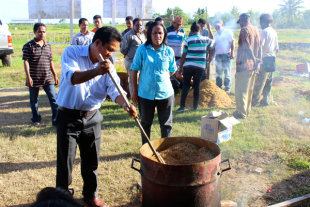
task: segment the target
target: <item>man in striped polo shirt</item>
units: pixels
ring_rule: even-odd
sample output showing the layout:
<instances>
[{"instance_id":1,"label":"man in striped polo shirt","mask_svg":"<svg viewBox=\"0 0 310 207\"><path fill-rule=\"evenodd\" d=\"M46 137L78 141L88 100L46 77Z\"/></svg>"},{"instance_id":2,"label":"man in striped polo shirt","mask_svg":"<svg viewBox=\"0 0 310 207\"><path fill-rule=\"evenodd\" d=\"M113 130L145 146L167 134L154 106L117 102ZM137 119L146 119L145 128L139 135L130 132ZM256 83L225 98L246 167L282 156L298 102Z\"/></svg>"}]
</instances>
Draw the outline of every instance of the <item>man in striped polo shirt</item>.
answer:
<instances>
[{"instance_id":1,"label":"man in striped polo shirt","mask_svg":"<svg viewBox=\"0 0 310 207\"><path fill-rule=\"evenodd\" d=\"M213 46L215 41L206 37L201 36L200 33L201 28L195 21L191 27L191 31L192 35L185 40L183 53L181 58L180 65L178 73L182 74L183 71L183 83L181 99L180 106L176 112L184 112L186 99L190 86L191 79L193 78L194 97L193 102L193 110L196 110L198 107L200 88L201 77L203 72L206 68L207 55L207 51L214 47Z\"/></svg>"},{"instance_id":2,"label":"man in striped polo shirt","mask_svg":"<svg viewBox=\"0 0 310 207\"><path fill-rule=\"evenodd\" d=\"M169 27L167 29L168 46L169 46L174 50L175 56L176 61L180 60L182 54L183 44L186 38L186 35L184 30L182 27L183 22L181 16L177 16L172 25Z\"/></svg>"},{"instance_id":3,"label":"man in striped polo shirt","mask_svg":"<svg viewBox=\"0 0 310 207\"><path fill-rule=\"evenodd\" d=\"M52 124L55 125L57 112L57 108L55 90L55 86L53 85L58 85L59 80L54 69L54 65L52 59L52 53L50 44L45 41L46 33L46 26L42 23L36 23L34 26L34 30L35 38L24 45L22 50L23 52L24 67L26 75L26 84L29 88L30 98L30 102L32 114L32 118L31 119L34 126L40 125L41 118L40 114L38 110L38 100L39 88L42 87L47 95L51 106L52 112Z\"/></svg>"},{"instance_id":4,"label":"man in striped polo shirt","mask_svg":"<svg viewBox=\"0 0 310 207\"><path fill-rule=\"evenodd\" d=\"M181 16L177 16L170 27L167 28L167 40L168 46L169 46L174 50L175 58L177 66L180 64L181 55L182 55L183 44L186 38L186 35L184 30L182 27L183 22ZM175 94L177 94L181 86L181 78L177 73L170 77L170 78Z\"/></svg>"}]
</instances>

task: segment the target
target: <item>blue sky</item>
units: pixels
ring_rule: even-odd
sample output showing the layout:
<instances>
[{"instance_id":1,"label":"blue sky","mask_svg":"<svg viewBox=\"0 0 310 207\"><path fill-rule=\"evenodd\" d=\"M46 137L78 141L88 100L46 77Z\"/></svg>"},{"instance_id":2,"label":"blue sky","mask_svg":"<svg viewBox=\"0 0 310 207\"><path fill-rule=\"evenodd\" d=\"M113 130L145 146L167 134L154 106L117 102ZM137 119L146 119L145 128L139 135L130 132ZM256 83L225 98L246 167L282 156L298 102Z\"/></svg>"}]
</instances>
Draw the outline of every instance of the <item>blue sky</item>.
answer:
<instances>
[{"instance_id":1,"label":"blue sky","mask_svg":"<svg viewBox=\"0 0 310 207\"><path fill-rule=\"evenodd\" d=\"M192 15L199 7L202 8L208 7L208 11L211 16L218 12L223 12L230 11L234 5L238 7L240 12L245 12L251 9L261 12L271 12L275 9L279 7L279 4L283 1L279 0L215 0L192 0L190 4L185 0L153 0L153 9L155 12L163 14L168 7L173 8L176 6L180 7L186 13ZM0 15L0 19L5 23L9 23L13 19L28 19L28 0L1 0ZM82 16L87 18L91 20L94 14L102 14L103 10L103 0L81 0L82 8ZM304 0L305 9L310 9L310 0Z\"/></svg>"}]
</instances>

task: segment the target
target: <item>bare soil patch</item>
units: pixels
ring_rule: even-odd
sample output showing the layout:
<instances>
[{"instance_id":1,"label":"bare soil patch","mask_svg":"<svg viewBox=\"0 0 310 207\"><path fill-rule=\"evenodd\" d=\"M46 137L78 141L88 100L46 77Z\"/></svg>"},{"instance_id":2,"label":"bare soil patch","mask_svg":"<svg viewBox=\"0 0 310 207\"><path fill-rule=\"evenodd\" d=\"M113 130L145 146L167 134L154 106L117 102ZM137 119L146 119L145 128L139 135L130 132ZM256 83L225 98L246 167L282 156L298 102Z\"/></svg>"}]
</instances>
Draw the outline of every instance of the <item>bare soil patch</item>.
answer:
<instances>
[{"instance_id":1,"label":"bare soil patch","mask_svg":"<svg viewBox=\"0 0 310 207\"><path fill-rule=\"evenodd\" d=\"M233 103L233 102L230 97L225 91L218 87L215 83L207 79L200 83L200 86L199 107L206 108L226 108L230 107ZM194 98L193 90L190 90L187 96L186 101L186 107L192 107L193 105L193 96ZM178 97L177 102L181 101Z\"/></svg>"}]
</instances>

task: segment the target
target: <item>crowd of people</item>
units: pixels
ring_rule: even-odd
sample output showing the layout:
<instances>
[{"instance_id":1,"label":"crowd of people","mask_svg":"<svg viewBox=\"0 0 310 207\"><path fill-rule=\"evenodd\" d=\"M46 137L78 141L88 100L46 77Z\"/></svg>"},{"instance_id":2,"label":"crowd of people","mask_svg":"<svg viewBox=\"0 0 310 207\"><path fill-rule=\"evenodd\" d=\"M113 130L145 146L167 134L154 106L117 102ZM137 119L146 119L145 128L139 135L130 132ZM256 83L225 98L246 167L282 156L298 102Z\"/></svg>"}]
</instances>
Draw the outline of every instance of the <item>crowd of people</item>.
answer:
<instances>
[{"instance_id":1,"label":"crowd of people","mask_svg":"<svg viewBox=\"0 0 310 207\"><path fill-rule=\"evenodd\" d=\"M138 105L141 124L149 138L155 113L157 111L161 132L161 137L170 137L172 133L173 111L175 100L175 94L181 91L180 107L175 112L184 112L187 95L191 86L194 92L193 105L192 110L197 110L199 101L200 83L209 76L207 69L211 61L215 57L216 73L216 85L228 92L231 90L231 71L235 54L235 43L234 36L231 30L224 28L223 20L217 20L214 25L216 32L213 34L210 24L203 19L193 23L188 38L182 26L183 21L181 16L176 17L170 26L166 28L163 19L159 17L153 21L147 22L143 31L143 20L139 18L125 17L127 28L121 33L113 27L102 27L102 18L98 15L94 15L93 20L95 27L92 31L88 31L88 21L85 17L79 20L80 32L72 38L71 45L64 50L61 60L61 77L60 82L56 74L52 58L51 46L45 41L46 33L46 25L39 23L34 24L35 38L24 45L23 50L23 57L26 76L26 84L29 88L29 92L32 115L31 119L34 126L39 126L41 119L38 109L38 93L40 86L44 89L50 101L52 112L52 124L57 127L57 163L56 186L73 195L74 191L68 187L72 181L71 174L77 146L79 146L81 159L81 173L84 181L83 190L84 202L90 206L103 206L107 205L98 197L98 169L101 135L101 122L103 118L99 110L107 95L133 118L139 118L135 106ZM261 32L252 25L248 14L242 13L237 22L241 28L238 41L238 48L236 58L235 90L236 104L236 110L233 115L237 118L247 118L252 106L270 104L270 93L272 78L272 74L275 70L275 61L278 50L277 34L271 26L272 18L268 13L260 16ZM129 76L129 92L133 103L128 107L114 83L111 77L120 85L120 80L113 65L112 54L119 48L124 57L126 70ZM56 97L55 86L59 84L59 90ZM142 144L146 143L146 137L142 136ZM123 89L120 93L127 94Z\"/></svg>"}]
</instances>

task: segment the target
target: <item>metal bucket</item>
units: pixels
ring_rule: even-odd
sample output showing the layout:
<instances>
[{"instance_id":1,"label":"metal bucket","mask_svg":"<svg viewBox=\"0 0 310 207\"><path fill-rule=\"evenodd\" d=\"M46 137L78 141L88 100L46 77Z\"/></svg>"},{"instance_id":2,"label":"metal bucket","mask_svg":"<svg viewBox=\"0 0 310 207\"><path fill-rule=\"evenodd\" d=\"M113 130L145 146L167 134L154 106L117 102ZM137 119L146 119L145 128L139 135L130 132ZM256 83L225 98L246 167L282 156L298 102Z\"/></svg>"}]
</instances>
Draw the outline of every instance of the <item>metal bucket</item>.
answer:
<instances>
[{"instance_id":1,"label":"metal bucket","mask_svg":"<svg viewBox=\"0 0 310 207\"><path fill-rule=\"evenodd\" d=\"M175 144L184 142L193 144L200 147L206 147L215 154L213 159L202 162L184 165L176 165L162 164L151 159L150 158L153 154L147 143L140 148L140 160L134 159L132 161L131 168L137 171L141 174L142 184L142 206L145 207L213 207L220 207L220 177L223 172L230 169L230 164L228 160L222 162L228 162L229 167L225 169L221 169L221 156L219 147L214 143L203 139L192 137L169 137L151 141L155 149L160 152ZM135 162L140 162L140 169L135 168Z\"/></svg>"}]
</instances>

